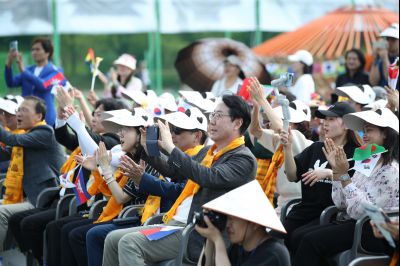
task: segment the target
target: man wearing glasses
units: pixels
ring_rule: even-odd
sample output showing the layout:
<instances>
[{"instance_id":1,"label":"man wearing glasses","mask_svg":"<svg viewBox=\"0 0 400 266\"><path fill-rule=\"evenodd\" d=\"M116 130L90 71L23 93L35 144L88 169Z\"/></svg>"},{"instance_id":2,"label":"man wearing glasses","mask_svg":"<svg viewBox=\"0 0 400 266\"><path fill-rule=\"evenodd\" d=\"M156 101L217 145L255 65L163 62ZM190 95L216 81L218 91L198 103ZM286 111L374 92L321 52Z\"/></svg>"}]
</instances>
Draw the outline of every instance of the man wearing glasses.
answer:
<instances>
[{"instance_id":1,"label":"man wearing glasses","mask_svg":"<svg viewBox=\"0 0 400 266\"><path fill-rule=\"evenodd\" d=\"M159 146L169 158L165 164L155 164L154 166L161 174L178 178L189 178L182 192L171 208L164 216L163 220L164 224L183 227L192 221L194 212L200 212L203 204L220 196L229 191L255 179L257 165L256 160L249 149L245 147L243 135L250 123L251 118L249 105L240 97L231 95L225 95L210 115L210 120L208 126L208 133L214 145L203 148L195 157L190 157L177 148L175 146L167 123L158 122L160 133ZM103 265L114 265L119 259L119 265L146 265L174 258L178 255L181 238L181 231L176 232L164 238L154 241L149 241L140 231L147 227L139 227L122 237L118 243L110 243L112 238L108 235L106 241ZM189 257L196 262L199 257L204 240L198 233L193 232L189 240L188 246Z\"/></svg>"},{"instance_id":2,"label":"man wearing glasses","mask_svg":"<svg viewBox=\"0 0 400 266\"><path fill-rule=\"evenodd\" d=\"M0 250L3 250L3 244L8 228L8 218L15 213L26 210L33 209L39 194L43 189L56 186L56 178L59 174L59 170L64 160L63 154L55 138L53 129L44 122L46 111L46 107L44 101L34 96L27 96L16 111L17 129L23 131L18 134L14 134L0 126L0 141L6 145L6 148L0 151L0 161L9 160L11 159L4 184L6 188L5 194L3 198L3 205L0 205Z\"/></svg>"}]
</instances>

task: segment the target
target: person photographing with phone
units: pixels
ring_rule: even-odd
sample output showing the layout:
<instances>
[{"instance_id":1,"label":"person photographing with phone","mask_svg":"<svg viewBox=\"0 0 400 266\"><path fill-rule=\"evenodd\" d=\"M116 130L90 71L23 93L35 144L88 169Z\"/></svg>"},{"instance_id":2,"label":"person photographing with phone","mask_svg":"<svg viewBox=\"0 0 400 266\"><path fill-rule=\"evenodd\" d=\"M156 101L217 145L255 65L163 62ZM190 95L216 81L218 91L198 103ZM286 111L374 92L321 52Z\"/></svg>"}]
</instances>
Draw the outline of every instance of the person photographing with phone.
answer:
<instances>
[{"instance_id":1,"label":"person photographing with phone","mask_svg":"<svg viewBox=\"0 0 400 266\"><path fill-rule=\"evenodd\" d=\"M194 222L196 225L195 230L202 236L206 238L206 241L197 266L221 265L254 266L283 266L290 265L290 258L289 253L285 246L268 233L271 230L275 230L285 233L285 230L268 199L257 181L252 181L223 195L218 198L203 205L203 213L195 213ZM226 232L231 245L227 250L223 237L224 230Z\"/></svg>"},{"instance_id":2,"label":"person photographing with phone","mask_svg":"<svg viewBox=\"0 0 400 266\"><path fill-rule=\"evenodd\" d=\"M18 50L18 42L13 40L10 44L10 48L5 67L5 79L6 83L9 88L21 87L22 89L21 95L24 97L33 95L45 100L47 111L45 119L47 124L52 126L54 124L56 116L56 110L54 104L54 96L52 92L53 85L66 85L67 81L61 68L53 64L51 61L54 49L51 41L46 38L37 38L33 40L31 48L31 56L35 63L36 64L26 67L25 66L22 58L22 54ZM12 64L15 60L16 62L20 73L16 75L13 74Z\"/></svg>"},{"instance_id":3,"label":"person photographing with phone","mask_svg":"<svg viewBox=\"0 0 400 266\"><path fill-rule=\"evenodd\" d=\"M393 63L399 55L399 24L393 23L390 27L386 28L380 35L380 37L384 38L379 41L374 43L374 61L371 68L370 75L370 82L372 86L381 86L383 87L388 85L388 69L389 65ZM396 88L398 91L399 87L399 83L397 83Z\"/></svg>"}]
</instances>

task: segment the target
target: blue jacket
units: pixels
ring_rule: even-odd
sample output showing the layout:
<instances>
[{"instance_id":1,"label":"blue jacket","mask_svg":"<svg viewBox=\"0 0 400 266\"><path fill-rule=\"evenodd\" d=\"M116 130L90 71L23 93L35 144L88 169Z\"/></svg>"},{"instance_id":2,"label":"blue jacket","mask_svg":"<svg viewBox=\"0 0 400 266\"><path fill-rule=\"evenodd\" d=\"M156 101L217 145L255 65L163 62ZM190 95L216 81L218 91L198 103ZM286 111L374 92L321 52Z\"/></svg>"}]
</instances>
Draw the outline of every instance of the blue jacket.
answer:
<instances>
[{"instance_id":1,"label":"blue jacket","mask_svg":"<svg viewBox=\"0 0 400 266\"><path fill-rule=\"evenodd\" d=\"M142 176L139 186L140 191L148 193L154 196L161 196L160 212L167 212L172 206L181 193L185 185L187 180L183 182L179 183L164 181L157 177L151 175L145 172Z\"/></svg>"},{"instance_id":2,"label":"blue jacket","mask_svg":"<svg viewBox=\"0 0 400 266\"><path fill-rule=\"evenodd\" d=\"M23 97L32 95L40 98L44 100L47 108L45 120L48 125L54 125L56 116L56 111L54 103L54 96L51 92L53 86L53 82L56 82L62 85L65 85L67 80L65 78L63 74L63 70L59 67L55 66L53 63L49 62L46 66L44 66L39 76L38 77L34 75L34 72L36 65L29 66L21 73L14 76L13 75L11 67L5 67L5 78L7 86L11 88L16 87L22 87L22 92L21 94Z\"/></svg>"}]
</instances>

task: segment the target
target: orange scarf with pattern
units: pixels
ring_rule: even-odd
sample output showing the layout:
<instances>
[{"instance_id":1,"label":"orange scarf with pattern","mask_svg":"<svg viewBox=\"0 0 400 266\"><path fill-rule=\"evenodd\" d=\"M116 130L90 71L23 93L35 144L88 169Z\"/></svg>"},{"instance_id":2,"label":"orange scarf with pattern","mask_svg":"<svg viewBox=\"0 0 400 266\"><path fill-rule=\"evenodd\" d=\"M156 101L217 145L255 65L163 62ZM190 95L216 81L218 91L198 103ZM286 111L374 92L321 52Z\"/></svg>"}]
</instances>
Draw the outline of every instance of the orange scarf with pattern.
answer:
<instances>
[{"instance_id":1,"label":"orange scarf with pattern","mask_svg":"<svg viewBox=\"0 0 400 266\"><path fill-rule=\"evenodd\" d=\"M6 188L5 193L3 197L3 204L14 204L23 202L24 199L23 194L23 187L24 165L24 151L23 147L14 146L12 149L10 163L7 171L5 180L4 185ZM12 132L14 134L23 134L27 131L17 129ZM33 128L42 125L46 125L46 121L42 121L35 124Z\"/></svg>"},{"instance_id":2,"label":"orange scarf with pattern","mask_svg":"<svg viewBox=\"0 0 400 266\"><path fill-rule=\"evenodd\" d=\"M146 200L145 204L142 211L141 223L144 224L146 220L155 214L160 207L161 199L161 197L157 196L149 195ZM191 157L195 156L204 146L205 145L200 145L193 148L188 149L184 152ZM160 175L160 179L164 180L164 176Z\"/></svg>"},{"instance_id":3,"label":"orange scarf with pattern","mask_svg":"<svg viewBox=\"0 0 400 266\"><path fill-rule=\"evenodd\" d=\"M263 181L262 180L261 186L263 189L265 194L268 198L273 205L274 194L276 190L276 181L278 173L278 171L282 165L284 161L284 158L283 145L280 145L278 149L275 152L268 167L268 170Z\"/></svg>"},{"instance_id":4,"label":"orange scarf with pattern","mask_svg":"<svg viewBox=\"0 0 400 266\"><path fill-rule=\"evenodd\" d=\"M123 208L123 204L119 204L114 197L110 191L111 197L104 208L103 211L99 217L94 223L97 223L109 221L117 217ZM114 172L114 177L117 181L120 187L123 188L127 182L128 181L128 177L122 175L122 172L118 169ZM103 181L104 185L108 187L105 182L103 179Z\"/></svg>"},{"instance_id":5,"label":"orange scarf with pattern","mask_svg":"<svg viewBox=\"0 0 400 266\"><path fill-rule=\"evenodd\" d=\"M171 208L163 217L163 221L166 225L169 221L170 222L175 215L178 208L183 201L187 198L192 196L196 194L200 188L198 184L189 179L180 195ZM227 146L223 148L214 155L214 151L218 148L215 144L208 150L207 154L200 165L210 168L213 164L216 161L224 154L228 152L237 148L245 143L243 136L234 140Z\"/></svg>"}]
</instances>

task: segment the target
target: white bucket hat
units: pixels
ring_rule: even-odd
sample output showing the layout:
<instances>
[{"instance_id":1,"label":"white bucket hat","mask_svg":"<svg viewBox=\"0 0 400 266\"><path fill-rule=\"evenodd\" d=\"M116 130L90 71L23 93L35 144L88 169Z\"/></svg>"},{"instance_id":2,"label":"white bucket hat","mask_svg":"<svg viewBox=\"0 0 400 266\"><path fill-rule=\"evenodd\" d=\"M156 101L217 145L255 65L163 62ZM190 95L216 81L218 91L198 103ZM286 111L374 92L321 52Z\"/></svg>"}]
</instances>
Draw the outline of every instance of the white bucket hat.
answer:
<instances>
[{"instance_id":1,"label":"white bucket hat","mask_svg":"<svg viewBox=\"0 0 400 266\"><path fill-rule=\"evenodd\" d=\"M127 67L131 69L131 70L135 70L136 69L136 65L137 61L134 57L128 54L124 53L118 59L113 62L114 65L122 65Z\"/></svg>"},{"instance_id":2,"label":"white bucket hat","mask_svg":"<svg viewBox=\"0 0 400 266\"><path fill-rule=\"evenodd\" d=\"M126 109L118 109L120 110L115 110L102 112L101 116L103 120L110 118L114 116L119 116L129 114L132 112Z\"/></svg>"},{"instance_id":3,"label":"white bucket hat","mask_svg":"<svg viewBox=\"0 0 400 266\"><path fill-rule=\"evenodd\" d=\"M176 112L161 116L160 118L166 121L176 127L188 130L198 129L207 132L207 119L202 112L198 109L194 107L189 109L184 113L182 112Z\"/></svg>"},{"instance_id":4,"label":"white bucket hat","mask_svg":"<svg viewBox=\"0 0 400 266\"><path fill-rule=\"evenodd\" d=\"M176 103L175 98L171 93L167 92L165 92L158 97L158 102L160 106L172 112L176 112L178 109L178 107Z\"/></svg>"},{"instance_id":5,"label":"white bucket hat","mask_svg":"<svg viewBox=\"0 0 400 266\"><path fill-rule=\"evenodd\" d=\"M310 52L309 52L305 50L300 50L295 53L296 54L290 55L288 56L288 60L292 62L301 62L307 65L307 66L311 66L313 63L313 57Z\"/></svg>"},{"instance_id":6,"label":"white bucket hat","mask_svg":"<svg viewBox=\"0 0 400 266\"><path fill-rule=\"evenodd\" d=\"M391 37L397 39L399 39L399 24L397 23L393 23L393 24L381 32L380 36L383 37Z\"/></svg>"},{"instance_id":7,"label":"white bucket hat","mask_svg":"<svg viewBox=\"0 0 400 266\"><path fill-rule=\"evenodd\" d=\"M25 99L21 96L6 95L5 98L6 99L0 98L0 109L12 115L16 115L16 112L20 105L24 100Z\"/></svg>"},{"instance_id":8,"label":"white bucket hat","mask_svg":"<svg viewBox=\"0 0 400 266\"><path fill-rule=\"evenodd\" d=\"M386 107L388 103L388 101L384 99L380 99L380 100L375 101L367 105L362 108L363 111L370 110L374 111L378 109L382 109Z\"/></svg>"},{"instance_id":9,"label":"white bucket hat","mask_svg":"<svg viewBox=\"0 0 400 266\"><path fill-rule=\"evenodd\" d=\"M180 90L179 93L187 103L198 108L204 112L205 113L209 113L213 112L217 104L215 100L210 100L215 98L212 93L208 93L206 94L206 98L204 98L200 92L196 91L188 91Z\"/></svg>"},{"instance_id":10,"label":"white bucket hat","mask_svg":"<svg viewBox=\"0 0 400 266\"><path fill-rule=\"evenodd\" d=\"M141 126L145 127L149 126L153 124L153 119L151 115L146 112L143 108L134 108L132 112L127 113L125 112L121 114L108 118L102 121L104 127L106 132L118 133L121 127L141 127Z\"/></svg>"},{"instance_id":11,"label":"white bucket hat","mask_svg":"<svg viewBox=\"0 0 400 266\"><path fill-rule=\"evenodd\" d=\"M269 200L266 196L258 182L259 181L254 180L227 193L209 202L202 206L203 208L221 213L227 215L239 218L283 233L287 233Z\"/></svg>"},{"instance_id":12,"label":"white bucket hat","mask_svg":"<svg viewBox=\"0 0 400 266\"><path fill-rule=\"evenodd\" d=\"M226 63L227 62L229 62L229 63L238 67L241 69L243 65L243 63L242 61L238 56L234 55L230 55L225 58Z\"/></svg>"},{"instance_id":13,"label":"white bucket hat","mask_svg":"<svg viewBox=\"0 0 400 266\"><path fill-rule=\"evenodd\" d=\"M394 130L399 134L399 120L395 114L387 108L382 108L384 109L379 109L375 111L365 111L348 114L343 117L345 123L348 128L356 131L363 130L364 125L367 123L375 125L375 126L392 128Z\"/></svg>"},{"instance_id":14,"label":"white bucket hat","mask_svg":"<svg viewBox=\"0 0 400 266\"><path fill-rule=\"evenodd\" d=\"M311 112L310 107L305 104L299 100L294 100L296 101L291 102L289 106L290 117L290 121L288 122L295 123L300 123L304 121L311 121ZM283 107L280 106L273 108L274 112L282 119L284 118L283 115L282 108Z\"/></svg>"},{"instance_id":15,"label":"white bucket hat","mask_svg":"<svg viewBox=\"0 0 400 266\"><path fill-rule=\"evenodd\" d=\"M353 101L360 104L369 104L373 102L374 102L376 95L374 91L370 85L366 85L358 86L352 85L354 86L349 86L337 87L335 91L336 94L340 96L348 97L349 98Z\"/></svg>"},{"instance_id":16,"label":"white bucket hat","mask_svg":"<svg viewBox=\"0 0 400 266\"><path fill-rule=\"evenodd\" d=\"M121 95L125 98L133 101L137 104L141 106L147 106L148 102L148 98L146 94L139 90L135 91L133 91L123 90L122 92L121 90Z\"/></svg>"}]
</instances>

